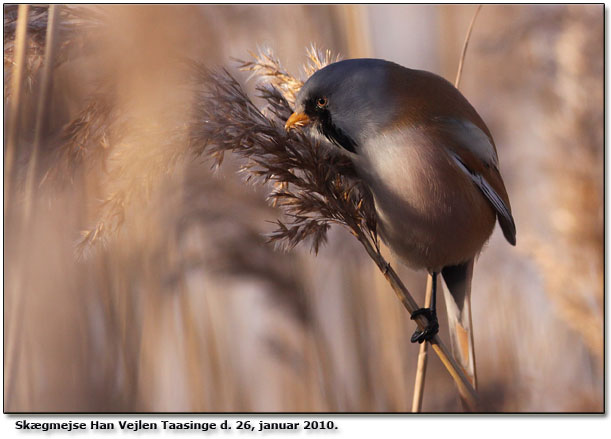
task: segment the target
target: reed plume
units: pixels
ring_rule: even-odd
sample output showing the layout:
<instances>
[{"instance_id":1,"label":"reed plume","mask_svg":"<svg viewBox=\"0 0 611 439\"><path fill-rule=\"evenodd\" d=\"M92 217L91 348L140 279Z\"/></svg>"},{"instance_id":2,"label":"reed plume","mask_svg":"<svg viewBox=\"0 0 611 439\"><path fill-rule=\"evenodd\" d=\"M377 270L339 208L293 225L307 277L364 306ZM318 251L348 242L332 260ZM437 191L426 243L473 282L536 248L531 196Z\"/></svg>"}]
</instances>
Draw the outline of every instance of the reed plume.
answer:
<instances>
[{"instance_id":1,"label":"reed plume","mask_svg":"<svg viewBox=\"0 0 611 439\"><path fill-rule=\"evenodd\" d=\"M328 229L332 223L343 225L356 235L362 232L377 242L375 216L370 195L356 178L349 159L323 146L302 132L285 132L284 123L291 113L289 99L293 100L302 83L288 74L270 52L266 51L256 55L254 61L240 62L240 69L252 71L267 80L269 84L257 86L258 95L266 104L265 110L259 110L228 71L213 72L201 66L195 66L195 73L202 87L195 99L194 119L189 137L191 150L195 155L208 154L214 157L216 166L221 164L225 153L232 152L242 159L241 171L247 180L259 183L273 182L274 188L268 196L270 203L283 209L284 217L276 221L277 228L269 236L269 240L289 249L303 241L308 241L315 253L325 241ZM331 54L321 54L313 48L309 51L310 65L306 70L324 66L332 60Z\"/></svg>"}]
</instances>

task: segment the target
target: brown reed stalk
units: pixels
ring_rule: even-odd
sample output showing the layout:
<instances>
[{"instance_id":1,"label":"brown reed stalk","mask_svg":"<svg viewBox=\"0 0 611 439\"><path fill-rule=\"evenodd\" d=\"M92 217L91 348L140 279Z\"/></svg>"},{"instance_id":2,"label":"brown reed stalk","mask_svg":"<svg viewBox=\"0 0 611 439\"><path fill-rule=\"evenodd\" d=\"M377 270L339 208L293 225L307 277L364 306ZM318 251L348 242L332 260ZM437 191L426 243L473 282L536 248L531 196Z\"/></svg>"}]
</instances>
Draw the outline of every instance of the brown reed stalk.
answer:
<instances>
[{"instance_id":1,"label":"brown reed stalk","mask_svg":"<svg viewBox=\"0 0 611 439\"><path fill-rule=\"evenodd\" d=\"M264 84L257 88L260 97L267 105L262 111L254 104L231 74L225 70L218 72L210 71L199 65L194 65L194 76L201 89L194 102L194 118L189 136L189 148L197 156L204 154L213 157L217 166L221 164L225 153L231 152L242 160L241 170L247 181L262 183L272 182L275 188L267 198L284 212L284 216L276 222L277 229L268 236L271 241L289 248L308 240L314 253L325 241L330 224L339 224L345 227L359 240L385 277L410 315L419 307L397 274L380 252L376 230L376 218L371 195L358 179L350 160L326 145L320 144L301 130L286 132L283 124L292 112L288 99L294 97L301 82L290 77L270 52L265 52L249 62L242 62L240 68L260 73L265 66ZM460 393L472 410L478 407L478 397L462 370L436 335L431 345L456 383ZM425 317L419 316L415 321L423 329L428 323ZM317 51L311 48L310 57L317 57ZM273 87L279 80L284 86Z\"/></svg>"},{"instance_id":2,"label":"brown reed stalk","mask_svg":"<svg viewBox=\"0 0 611 439\"><path fill-rule=\"evenodd\" d=\"M428 343L424 343L420 344L417 367L412 404L412 413L418 413L421 411L426 373L428 354ZM426 294L425 297L424 308L430 307L432 298L432 291L433 281L432 276L429 272L427 276Z\"/></svg>"},{"instance_id":3,"label":"brown reed stalk","mask_svg":"<svg viewBox=\"0 0 611 439\"><path fill-rule=\"evenodd\" d=\"M430 342L433 349L457 385L460 394L469 409L474 411L480 408L479 397L460 366L453 357L438 335L435 335L434 339ZM374 247L374 245L364 237L359 237L359 241L362 243L369 255L374 261L389 283L407 311L411 314L420 307L413 298L397 274L392 268L389 263L385 261L378 248ZM427 326L428 322L425 317L420 316L415 320L421 330Z\"/></svg>"}]
</instances>

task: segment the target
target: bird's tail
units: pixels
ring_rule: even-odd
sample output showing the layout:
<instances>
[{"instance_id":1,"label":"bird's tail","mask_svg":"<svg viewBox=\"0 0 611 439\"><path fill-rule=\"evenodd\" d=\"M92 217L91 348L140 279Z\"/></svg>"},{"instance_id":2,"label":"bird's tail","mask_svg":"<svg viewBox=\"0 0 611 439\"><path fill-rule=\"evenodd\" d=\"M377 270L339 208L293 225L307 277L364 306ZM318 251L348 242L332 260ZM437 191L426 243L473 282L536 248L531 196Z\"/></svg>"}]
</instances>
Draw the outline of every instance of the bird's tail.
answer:
<instances>
[{"instance_id":1,"label":"bird's tail","mask_svg":"<svg viewBox=\"0 0 611 439\"><path fill-rule=\"evenodd\" d=\"M457 362L463 369L475 389L477 389L477 381L471 310L471 303L470 299L474 260L474 258L463 264L443 268L442 273L444 281L443 289L448 317L448 324L451 342L451 350Z\"/></svg>"}]
</instances>

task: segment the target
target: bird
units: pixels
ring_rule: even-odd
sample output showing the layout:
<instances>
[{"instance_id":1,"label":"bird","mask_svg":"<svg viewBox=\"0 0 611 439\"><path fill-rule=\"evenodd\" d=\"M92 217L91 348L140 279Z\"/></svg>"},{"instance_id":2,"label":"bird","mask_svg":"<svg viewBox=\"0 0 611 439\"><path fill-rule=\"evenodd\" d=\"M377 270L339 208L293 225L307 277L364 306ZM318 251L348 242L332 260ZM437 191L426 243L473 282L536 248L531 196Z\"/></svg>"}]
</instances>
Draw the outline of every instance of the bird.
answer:
<instances>
[{"instance_id":1,"label":"bird","mask_svg":"<svg viewBox=\"0 0 611 439\"><path fill-rule=\"evenodd\" d=\"M285 129L289 131L298 127L331 144L350 158L359 177L373 196L379 235L399 261L411 268L428 270L433 279L431 307L416 310L411 316L426 315L429 325L413 334L411 341L420 343L432 340L439 329L436 309L437 275L442 274L452 352L476 389L477 385L470 299L474 262L489 239L497 222L510 245L516 245L516 228L507 191L500 172L497 150L491 132L475 109L457 88L445 79L428 71L411 69L383 59L361 58L335 62L313 73L305 82L296 96L294 111L286 121Z\"/></svg>"}]
</instances>

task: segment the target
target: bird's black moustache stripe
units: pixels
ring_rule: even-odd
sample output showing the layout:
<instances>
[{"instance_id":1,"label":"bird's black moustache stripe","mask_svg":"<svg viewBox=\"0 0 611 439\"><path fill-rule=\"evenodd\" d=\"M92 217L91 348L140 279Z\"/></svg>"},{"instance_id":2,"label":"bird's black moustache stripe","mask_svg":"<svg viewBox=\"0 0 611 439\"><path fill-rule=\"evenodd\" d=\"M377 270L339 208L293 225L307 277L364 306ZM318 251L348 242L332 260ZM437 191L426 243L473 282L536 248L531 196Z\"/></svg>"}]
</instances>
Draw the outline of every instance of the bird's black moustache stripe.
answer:
<instances>
[{"instance_id":1,"label":"bird's black moustache stripe","mask_svg":"<svg viewBox=\"0 0 611 439\"><path fill-rule=\"evenodd\" d=\"M328 112L324 112L319 119L320 123L319 127L321 132L333 143L353 153L357 153L356 149L357 145L355 141L344 133L341 129L334 125L330 115Z\"/></svg>"}]
</instances>

